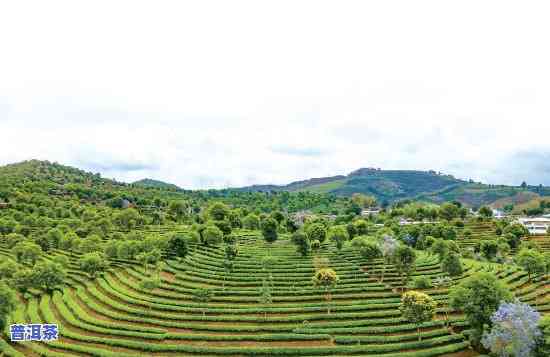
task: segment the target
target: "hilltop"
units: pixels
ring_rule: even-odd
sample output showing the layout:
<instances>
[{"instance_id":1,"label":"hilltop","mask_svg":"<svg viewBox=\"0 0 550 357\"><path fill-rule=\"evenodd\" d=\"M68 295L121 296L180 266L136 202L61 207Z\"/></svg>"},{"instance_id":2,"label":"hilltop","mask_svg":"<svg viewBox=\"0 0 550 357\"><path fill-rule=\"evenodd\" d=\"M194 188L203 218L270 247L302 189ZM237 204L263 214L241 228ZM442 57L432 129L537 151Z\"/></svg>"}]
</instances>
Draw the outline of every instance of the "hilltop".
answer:
<instances>
[{"instance_id":1,"label":"hilltop","mask_svg":"<svg viewBox=\"0 0 550 357\"><path fill-rule=\"evenodd\" d=\"M138 186L146 187L159 188L174 190L178 190L180 189L177 185L158 180L147 178L133 182L132 184Z\"/></svg>"}]
</instances>

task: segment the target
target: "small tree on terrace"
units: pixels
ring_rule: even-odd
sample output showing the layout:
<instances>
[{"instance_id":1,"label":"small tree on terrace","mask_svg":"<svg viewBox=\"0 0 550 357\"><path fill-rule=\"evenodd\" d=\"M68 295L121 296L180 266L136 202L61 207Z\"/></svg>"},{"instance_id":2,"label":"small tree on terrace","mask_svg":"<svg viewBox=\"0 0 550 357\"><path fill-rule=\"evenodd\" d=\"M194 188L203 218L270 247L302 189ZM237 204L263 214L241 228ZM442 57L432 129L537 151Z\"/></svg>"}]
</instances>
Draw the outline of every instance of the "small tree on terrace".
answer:
<instances>
[{"instance_id":1,"label":"small tree on terrace","mask_svg":"<svg viewBox=\"0 0 550 357\"><path fill-rule=\"evenodd\" d=\"M321 244L326 238L327 232L325 226L321 223L312 223L306 226L306 233L310 241L318 240Z\"/></svg>"},{"instance_id":2,"label":"small tree on terrace","mask_svg":"<svg viewBox=\"0 0 550 357\"><path fill-rule=\"evenodd\" d=\"M83 255L79 260L80 269L85 272L93 279L95 279L98 273L102 273L106 269L107 265L105 258L103 255L97 252L89 253Z\"/></svg>"},{"instance_id":3,"label":"small tree on terrace","mask_svg":"<svg viewBox=\"0 0 550 357\"><path fill-rule=\"evenodd\" d=\"M202 231L203 242L205 245L210 246L219 244L223 239L223 233L217 226L213 225L209 225Z\"/></svg>"},{"instance_id":4,"label":"small tree on terrace","mask_svg":"<svg viewBox=\"0 0 550 357\"><path fill-rule=\"evenodd\" d=\"M308 254L311 250L311 244L308 237L307 236L302 230L297 230L299 231L294 232L292 236L292 242L295 244L297 252L301 254L304 257L308 255Z\"/></svg>"},{"instance_id":5,"label":"small tree on terrace","mask_svg":"<svg viewBox=\"0 0 550 357\"><path fill-rule=\"evenodd\" d=\"M532 249L522 249L518 254L515 259L517 264L523 268L528 274L528 278L530 282L533 274L539 273L544 271L545 267L544 256L536 250Z\"/></svg>"},{"instance_id":6,"label":"small tree on terrace","mask_svg":"<svg viewBox=\"0 0 550 357\"><path fill-rule=\"evenodd\" d=\"M490 208L486 206L482 206L479 210L478 212L482 217L486 218L490 218L493 216L493 212Z\"/></svg>"},{"instance_id":7,"label":"small tree on terrace","mask_svg":"<svg viewBox=\"0 0 550 357\"><path fill-rule=\"evenodd\" d=\"M267 281L265 278L262 281L262 286L259 290L259 295L258 302L263 305L264 311L264 319L267 320L267 311L266 307L272 303L272 299L271 286Z\"/></svg>"},{"instance_id":8,"label":"small tree on terrace","mask_svg":"<svg viewBox=\"0 0 550 357\"><path fill-rule=\"evenodd\" d=\"M380 282L383 282L386 269L386 265L390 263L394 254L394 253L398 246L398 242L392 236L384 235L379 245L380 251L384 260L383 272L381 277Z\"/></svg>"},{"instance_id":9,"label":"small tree on terrace","mask_svg":"<svg viewBox=\"0 0 550 357\"><path fill-rule=\"evenodd\" d=\"M417 326L418 341L421 341L421 336L420 329L423 323L430 321L433 319L437 305L437 303L427 294L415 291L408 291L402 295L400 310L402 314L403 318Z\"/></svg>"},{"instance_id":10,"label":"small tree on terrace","mask_svg":"<svg viewBox=\"0 0 550 357\"><path fill-rule=\"evenodd\" d=\"M144 274L148 276L148 269L149 265L155 265L162 257L162 255L159 249L156 248L148 252L143 252L137 255L136 258L143 266L144 268Z\"/></svg>"},{"instance_id":11,"label":"small tree on terrace","mask_svg":"<svg viewBox=\"0 0 550 357\"><path fill-rule=\"evenodd\" d=\"M23 241L16 244L13 249L13 253L14 253L18 262L23 264L27 263L31 265L34 265L42 253L40 246L32 242Z\"/></svg>"},{"instance_id":12,"label":"small tree on terrace","mask_svg":"<svg viewBox=\"0 0 550 357\"><path fill-rule=\"evenodd\" d=\"M395 251L392 258L395 267L397 271L402 277L402 290L403 290L411 273L415 268L416 255L413 249L409 246L401 245Z\"/></svg>"},{"instance_id":13,"label":"small tree on terrace","mask_svg":"<svg viewBox=\"0 0 550 357\"><path fill-rule=\"evenodd\" d=\"M526 357L533 356L533 351L536 347L538 341L542 334L538 326L540 318L540 314L528 305L517 301L513 303L502 303L496 312L491 316L492 328L489 332L485 332L482 339L483 346L491 351L501 357L512 357L519 356Z\"/></svg>"},{"instance_id":14,"label":"small tree on terrace","mask_svg":"<svg viewBox=\"0 0 550 357\"><path fill-rule=\"evenodd\" d=\"M192 291L192 299L197 302L203 305L202 308L203 317L205 317L207 306L206 304L213 298L213 294L212 290L205 288L198 288Z\"/></svg>"},{"instance_id":15,"label":"small tree on terrace","mask_svg":"<svg viewBox=\"0 0 550 357\"><path fill-rule=\"evenodd\" d=\"M261 221L261 230L265 241L270 244L276 241L278 237L277 231L278 225L276 220L270 217L267 217Z\"/></svg>"},{"instance_id":16,"label":"small tree on terrace","mask_svg":"<svg viewBox=\"0 0 550 357\"><path fill-rule=\"evenodd\" d=\"M170 238L168 246L168 251L170 255L175 257L180 260L184 258L188 253L188 247L186 238L182 234L176 233Z\"/></svg>"},{"instance_id":17,"label":"small tree on terrace","mask_svg":"<svg viewBox=\"0 0 550 357\"><path fill-rule=\"evenodd\" d=\"M317 271L312 279L313 283L316 287L320 287L324 290L325 294L325 299L327 303L327 314L330 314L330 305L332 298L331 291L337 283L339 279L338 276L334 270L329 268L322 268Z\"/></svg>"},{"instance_id":18,"label":"small tree on terrace","mask_svg":"<svg viewBox=\"0 0 550 357\"><path fill-rule=\"evenodd\" d=\"M463 271L462 263L461 263L459 254L454 253L450 253L445 256L441 263L441 269L448 274L453 277L461 275Z\"/></svg>"},{"instance_id":19,"label":"small tree on terrace","mask_svg":"<svg viewBox=\"0 0 550 357\"><path fill-rule=\"evenodd\" d=\"M35 285L43 289L48 293L50 293L59 288L63 285L66 274L65 269L60 265L53 262L40 262L34 267L33 272L33 278Z\"/></svg>"},{"instance_id":20,"label":"small tree on terrace","mask_svg":"<svg viewBox=\"0 0 550 357\"><path fill-rule=\"evenodd\" d=\"M328 232L328 236L329 240L334 241L338 250L340 251L342 249L344 242L348 240L349 236L345 226L334 226L330 228Z\"/></svg>"},{"instance_id":21,"label":"small tree on terrace","mask_svg":"<svg viewBox=\"0 0 550 357\"><path fill-rule=\"evenodd\" d=\"M272 268L276 263L276 259L270 255L266 255L261 258L261 262L262 270L267 273L268 273L268 278L270 282L271 284L272 282L272 274L271 270Z\"/></svg>"}]
</instances>

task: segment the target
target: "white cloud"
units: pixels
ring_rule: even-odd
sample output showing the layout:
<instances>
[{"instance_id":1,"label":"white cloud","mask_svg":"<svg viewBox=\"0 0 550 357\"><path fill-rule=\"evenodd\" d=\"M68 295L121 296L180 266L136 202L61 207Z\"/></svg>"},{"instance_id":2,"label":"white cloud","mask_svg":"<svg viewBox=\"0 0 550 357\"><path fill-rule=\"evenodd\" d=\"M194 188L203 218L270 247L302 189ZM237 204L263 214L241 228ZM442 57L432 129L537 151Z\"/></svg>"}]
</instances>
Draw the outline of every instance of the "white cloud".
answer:
<instances>
[{"instance_id":1,"label":"white cloud","mask_svg":"<svg viewBox=\"0 0 550 357\"><path fill-rule=\"evenodd\" d=\"M148 177L166 180L187 188L232 186L256 183L283 183L296 179L346 173L362 166L413 169L433 169L489 182L517 184L523 178L534 184L550 184L548 165L542 164L550 151L548 136L550 128L550 48L546 45L550 24L546 18L550 5L542 0L519 5L511 1L368 1L200 1L102 1L71 1L20 1L0 4L0 164L32 158L55 160L96 171L124 181Z\"/></svg>"}]
</instances>

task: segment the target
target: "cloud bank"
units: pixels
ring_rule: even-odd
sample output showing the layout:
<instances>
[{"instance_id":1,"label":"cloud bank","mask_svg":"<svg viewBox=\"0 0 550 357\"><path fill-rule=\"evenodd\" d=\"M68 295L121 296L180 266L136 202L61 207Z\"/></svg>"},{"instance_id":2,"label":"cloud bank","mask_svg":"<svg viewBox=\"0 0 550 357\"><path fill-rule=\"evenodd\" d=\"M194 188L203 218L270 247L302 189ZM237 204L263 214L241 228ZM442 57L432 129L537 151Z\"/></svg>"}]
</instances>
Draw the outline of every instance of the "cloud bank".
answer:
<instances>
[{"instance_id":1,"label":"cloud bank","mask_svg":"<svg viewBox=\"0 0 550 357\"><path fill-rule=\"evenodd\" d=\"M340 2L318 1L289 2L237 1L229 3L221 1L196 2L162 1L148 4L132 1L80 3L75 1L21 2L0 5L0 41L3 53L0 57L0 165L33 158L62 162L128 182L146 177L168 181L186 188L213 188L264 183L287 183L294 180L347 173L360 167L435 170L490 183L517 184L524 180L531 184L550 184L550 105L550 48L544 45L550 25L546 18L550 5L542 1L519 7L509 1L463 2L459 5L440 1Z\"/></svg>"}]
</instances>

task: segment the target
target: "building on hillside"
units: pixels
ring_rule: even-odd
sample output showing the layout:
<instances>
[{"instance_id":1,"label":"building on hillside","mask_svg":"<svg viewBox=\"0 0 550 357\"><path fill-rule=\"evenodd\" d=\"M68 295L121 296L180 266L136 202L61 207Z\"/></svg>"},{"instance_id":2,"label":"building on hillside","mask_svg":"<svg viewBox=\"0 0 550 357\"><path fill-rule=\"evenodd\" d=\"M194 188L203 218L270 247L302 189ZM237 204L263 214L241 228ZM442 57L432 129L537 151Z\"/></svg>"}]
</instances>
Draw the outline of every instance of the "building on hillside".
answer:
<instances>
[{"instance_id":1,"label":"building on hillside","mask_svg":"<svg viewBox=\"0 0 550 357\"><path fill-rule=\"evenodd\" d=\"M368 209L363 209L361 213L362 216L366 216L367 217L373 215L371 216L375 216L379 214L380 213L380 209L378 208L366 208Z\"/></svg>"},{"instance_id":2,"label":"building on hillside","mask_svg":"<svg viewBox=\"0 0 550 357\"><path fill-rule=\"evenodd\" d=\"M9 207L9 203L5 202L0 202L0 209L4 209Z\"/></svg>"},{"instance_id":3,"label":"building on hillside","mask_svg":"<svg viewBox=\"0 0 550 357\"><path fill-rule=\"evenodd\" d=\"M541 234L547 234L550 227L550 217L535 217L531 218L527 217L517 219L519 223L526 227L530 234L534 235Z\"/></svg>"}]
</instances>

